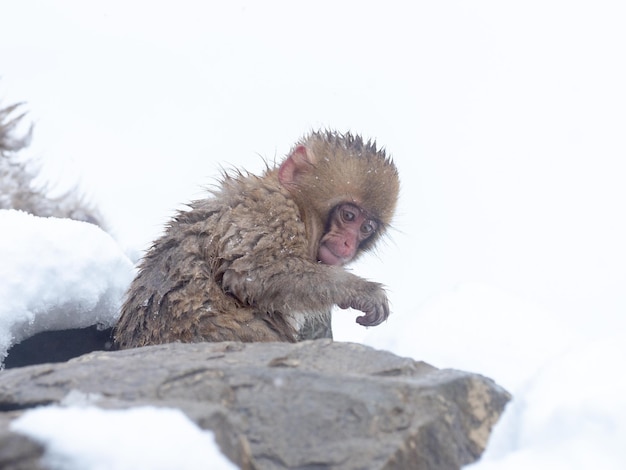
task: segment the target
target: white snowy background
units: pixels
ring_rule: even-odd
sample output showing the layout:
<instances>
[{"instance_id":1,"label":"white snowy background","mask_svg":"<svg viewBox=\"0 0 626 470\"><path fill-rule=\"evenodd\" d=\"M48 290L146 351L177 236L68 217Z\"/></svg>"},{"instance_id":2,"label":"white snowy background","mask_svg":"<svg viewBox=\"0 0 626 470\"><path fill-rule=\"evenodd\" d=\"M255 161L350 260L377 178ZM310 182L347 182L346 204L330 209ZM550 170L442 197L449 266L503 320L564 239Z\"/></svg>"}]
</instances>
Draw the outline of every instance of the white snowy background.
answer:
<instances>
[{"instance_id":1,"label":"white snowy background","mask_svg":"<svg viewBox=\"0 0 626 470\"><path fill-rule=\"evenodd\" d=\"M9 214L2 220L1 263L16 276L35 272L19 237L5 235L36 229L67 241L63 263L55 267L52 251L40 258L51 262L42 276L53 279L66 298L53 300L58 304L83 296L82 306L114 301L128 278L127 254L134 261L160 232L163 223L185 202L199 197L223 167L242 167L261 172L264 159L281 159L304 132L321 127L352 131L374 138L392 154L404 181L398 215L389 242L352 269L387 284L394 311L386 325L366 330L354 323L356 312L336 312L335 339L361 342L441 366L471 370L493 378L516 396L495 430L488 451L476 469L626 469L626 381L624 369L626 320L626 4L618 0L448 1L444 2L294 1L169 2L109 0L105 2L6 0L0 3L0 100L4 105L26 100L35 135L25 155L43 161L43 180L55 182L57 193L78 183L105 215L116 244L93 234L94 250L73 242L84 239L71 224L51 229L47 223ZM52 458L77 457L86 469L91 455L77 456L70 429L90 428L89 406L78 419L74 407L33 411L17 427L51 444ZM50 276L50 269L63 273L73 258L81 270L103 262L117 265L119 274L92 274L90 287L65 289L66 275ZM34 291L2 291L1 304L31 305L10 333L42 302ZM68 433L46 434L45 422L67 422ZM91 439L114 451L95 430ZM121 417L101 417L101 427ZM124 416L129 424L138 421L129 410Z\"/></svg>"}]
</instances>

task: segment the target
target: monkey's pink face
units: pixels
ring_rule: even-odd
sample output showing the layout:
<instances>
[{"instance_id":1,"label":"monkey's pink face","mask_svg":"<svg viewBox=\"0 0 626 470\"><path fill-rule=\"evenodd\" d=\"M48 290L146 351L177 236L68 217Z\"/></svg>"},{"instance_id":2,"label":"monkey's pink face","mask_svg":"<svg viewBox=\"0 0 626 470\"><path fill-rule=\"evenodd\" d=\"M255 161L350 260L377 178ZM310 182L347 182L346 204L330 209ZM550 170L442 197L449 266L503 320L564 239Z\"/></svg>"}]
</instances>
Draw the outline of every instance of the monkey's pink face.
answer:
<instances>
[{"instance_id":1,"label":"monkey's pink face","mask_svg":"<svg viewBox=\"0 0 626 470\"><path fill-rule=\"evenodd\" d=\"M337 206L331 213L327 231L321 238L318 253L318 261L328 265L341 266L347 263L354 258L361 243L375 233L378 227L377 222L368 218L359 207L353 204L347 203Z\"/></svg>"}]
</instances>

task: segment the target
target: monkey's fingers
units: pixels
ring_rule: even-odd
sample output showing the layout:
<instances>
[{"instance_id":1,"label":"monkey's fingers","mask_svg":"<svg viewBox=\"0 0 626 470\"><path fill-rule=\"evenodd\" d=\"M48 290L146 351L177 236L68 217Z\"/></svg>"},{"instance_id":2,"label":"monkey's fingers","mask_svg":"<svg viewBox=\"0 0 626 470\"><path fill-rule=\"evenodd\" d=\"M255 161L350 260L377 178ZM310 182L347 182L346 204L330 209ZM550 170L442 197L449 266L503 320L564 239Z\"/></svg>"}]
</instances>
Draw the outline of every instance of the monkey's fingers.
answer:
<instances>
[{"instance_id":1,"label":"monkey's fingers","mask_svg":"<svg viewBox=\"0 0 626 470\"><path fill-rule=\"evenodd\" d=\"M388 318L389 314L388 305L384 304L370 312L367 312L366 315L361 316L357 317L356 322L363 326L376 326L382 323Z\"/></svg>"},{"instance_id":2,"label":"monkey's fingers","mask_svg":"<svg viewBox=\"0 0 626 470\"><path fill-rule=\"evenodd\" d=\"M364 315L356 318L356 322L361 325L366 327L371 326L375 326L379 325L383 321L382 317L373 317L368 315Z\"/></svg>"}]
</instances>

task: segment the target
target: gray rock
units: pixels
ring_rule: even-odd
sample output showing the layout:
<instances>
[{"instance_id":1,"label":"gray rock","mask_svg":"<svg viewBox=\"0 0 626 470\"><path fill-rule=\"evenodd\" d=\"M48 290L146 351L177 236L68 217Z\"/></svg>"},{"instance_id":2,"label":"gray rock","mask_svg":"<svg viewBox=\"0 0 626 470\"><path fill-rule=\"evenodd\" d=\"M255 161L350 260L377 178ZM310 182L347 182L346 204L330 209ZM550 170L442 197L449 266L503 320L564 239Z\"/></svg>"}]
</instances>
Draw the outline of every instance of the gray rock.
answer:
<instances>
[{"instance_id":1,"label":"gray rock","mask_svg":"<svg viewBox=\"0 0 626 470\"><path fill-rule=\"evenodd\" d=\"M439 370L427 364L355 344L320 340L298 343L219 343L171 344L113 352L94 352L64 363L39 365L2 371L0 379L0 468L36 469L41 447L7 430L8 421L24 410L38 405L60 403L70 392L97 393L102 397L95 405L105 408L123 408L146 405L178 407L203 429L211 429L224 453L243 469L457 469L478 459L487 443L491 430L511 396L492 381L479 375L453 370Z\"/></svg>"}]
</instances>

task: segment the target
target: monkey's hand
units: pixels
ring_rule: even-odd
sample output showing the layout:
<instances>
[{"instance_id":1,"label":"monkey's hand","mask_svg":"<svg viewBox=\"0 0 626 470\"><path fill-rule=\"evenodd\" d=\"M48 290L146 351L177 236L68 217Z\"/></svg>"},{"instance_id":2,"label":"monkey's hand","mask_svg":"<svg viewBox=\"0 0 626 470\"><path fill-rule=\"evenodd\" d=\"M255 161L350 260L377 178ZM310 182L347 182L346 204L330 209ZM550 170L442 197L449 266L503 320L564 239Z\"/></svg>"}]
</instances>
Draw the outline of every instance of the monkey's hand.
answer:
<instances>
[{"instance_id":1,"label":"monkey's hand","mask_svg":"<svg viewBox=\"0 0 626 470\"><path fill-rule=\"evenodd\" d=\"M235 269L234 265L246 260L242 257L235 261L231 267L225 271L222 277L222 286L224 290L238 299L243 303L264 312L321 312L337 305L341 308L351 308L362 311L364 315L358 317L356 322L364 326L377 326L389 317L389 309L387 296L381 284L365 280L339 267L312 263L308 260L294 257L285 259L282 263L274 263L251 270L245 266Z\"/></svg>"},{"instance_id":2,"label":"monkey's hand","mask_svg":"<svg viewBox=\"0 0 626 470\"><path fill-rule=\"evenodd\" d=\"M381 284L373 282L364 281L362 285L363 287L343 301L337 304L341 309L351 308L362 311L366 314L356 318L356 322L363 326L374 326L378 325L387 319L389 315L389 308L387 296Z\"/></svg>"}]
</instances>

